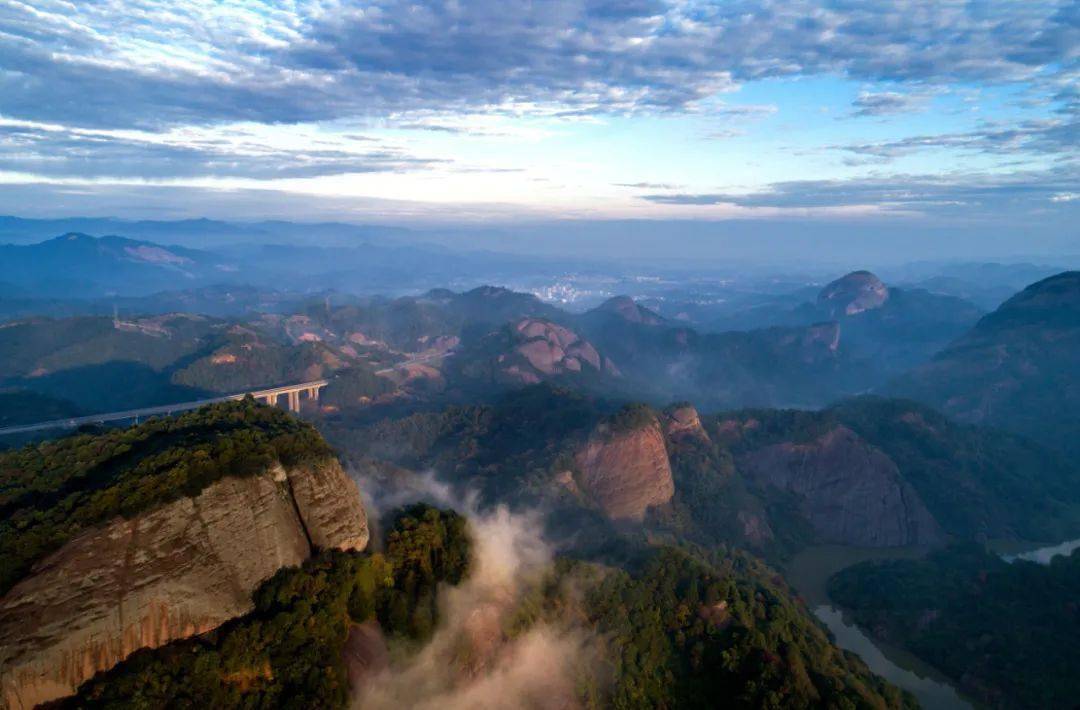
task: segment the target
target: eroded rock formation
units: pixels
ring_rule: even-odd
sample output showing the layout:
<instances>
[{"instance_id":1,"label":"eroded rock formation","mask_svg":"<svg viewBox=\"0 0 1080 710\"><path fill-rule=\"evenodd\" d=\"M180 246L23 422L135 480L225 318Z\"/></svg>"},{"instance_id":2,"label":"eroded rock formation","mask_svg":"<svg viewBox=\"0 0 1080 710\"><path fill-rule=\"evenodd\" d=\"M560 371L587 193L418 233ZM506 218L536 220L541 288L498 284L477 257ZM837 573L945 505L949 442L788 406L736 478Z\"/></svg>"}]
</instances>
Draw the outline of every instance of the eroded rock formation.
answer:
<instances>
[{"instance_id":1,"label":"eroded rock formation","mask_svg":"<svg viewBox=\"0 0 1080 710\"><path fill-rule=\"evenodd\" d=\"M692 405L688 404L670 408L665 412L664 423L664 431L670 441L695 440L707 444L710 440L703 426L698 411Z\"/></svg>"},{"instance_id":2,"label":"eroded rock formation","mask_svg":"<svg viewBox=\"0 0 1080 710\"><path fill-rule=\"evenodd\" d=\"M641 521L648 508L668 503L674 494L674 482L660 423L654 417L651 423L625 431L613 431L604 424L594 433L576 457L576 463L579 470L579 485L586 495L612 520Z\"/></svg>"},{"instance_id":3,"label":"eroded rock formation","mask_svg":"<svg viewBox=\"0 0 1080 710\"><path fill-rule=\"evenodd\" d=\"M844 426L837 426L816 440L803 444L788 442L767 446L741 457L739 467L749 477L760 485L772 486L797 496L802 514L825 542L875 547L934 544L942 540L942 531L916 492L902 477L895 463L884 453Z\"/></svg>"},{"instance_id":4,"label":"eroded rock formation","mask_svg":"<svg viewBox=\"0 0 1080 710\"><path fill-rule=\"evenodd\" d=\"M888 288L876 275L867 271L854 271L828 284L818 295L818 304L828 309L833 317L848 316L855 315L864 311L880 308L889 298Z\"/></svg>"},{"instance_id":5,"label":"eroded rock formation","mask_svg":"<svg viewBox=\"0 0 1080 710\"><path fill-rule=\"evenodd\" d=\"M180 499L128 520L118 518L104 526L82 534L42 561L0 600L0 701L8 708L26 708L72 694L80 683L142 648L151 648L210 630L252 610L252 592L280 568L299 564L311 555L313 547L363 550L368 540L367 522L355 485L334 460L287 469L277 466L256 477L225 477L193 497Z\"/></svg>"}]
</instances>

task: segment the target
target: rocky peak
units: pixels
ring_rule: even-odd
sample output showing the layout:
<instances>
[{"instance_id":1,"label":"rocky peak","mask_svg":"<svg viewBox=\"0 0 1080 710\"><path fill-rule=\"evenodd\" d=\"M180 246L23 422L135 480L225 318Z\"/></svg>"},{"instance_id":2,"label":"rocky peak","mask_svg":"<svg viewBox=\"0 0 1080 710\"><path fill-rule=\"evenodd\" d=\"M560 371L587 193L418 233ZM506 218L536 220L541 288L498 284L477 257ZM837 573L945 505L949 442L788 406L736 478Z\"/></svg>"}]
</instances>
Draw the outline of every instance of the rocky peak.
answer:
<instances>
[{"instance_id":1,"label":"rocky peak","mask_svg":"<svg viewBox=\"0 0 1080 710\"><path fill-rule=\"evenodd\" d=\"M536 318L524 318L511 327L518 342L511 352L499 357L506 373L526 383L535 383L548 376L567 373L578 373L586 370L601 371L604 365L599 354L593 345L567 328L547 320Z\"/></svg>"},{"instance_id":2,"label":"rocky peak","mask_svg":"<svg viewBox=\"0 0 1080 710\"><path fill-rule=\"evenodd\" d=\"M668 409L664 414L664 430L668 439L675 442L686 440L695 440L705 442L711 441L701 422L699 414L695 407L689 404L681 404Z\"/></svg>"},{"instance_id":3,"label":"rocky peak","mask_svg":"<svg viewBox=\"0 0 1080 710\"><path fill-rule=\"evenodd\" d=\"M885 304L889 297L888 287L875 275L868 271L854 271L828 284L818 295L818 305L828 310L832 317L855 315L862 312L879 308Z\"/></svg>"},{"instance_id":4,"label":"rocky peak","mask_svg":"<svg viewBox=\"0 0 1080 710\"><path fill-rule=\"evenodd\" d=\"M614 315L628 322L650 325L657 325L662 323L663 319L656 313L636 303L631 297L623 295L614 297L606 301L598 307L597 311Z\"/></svg>"}]
</instances>

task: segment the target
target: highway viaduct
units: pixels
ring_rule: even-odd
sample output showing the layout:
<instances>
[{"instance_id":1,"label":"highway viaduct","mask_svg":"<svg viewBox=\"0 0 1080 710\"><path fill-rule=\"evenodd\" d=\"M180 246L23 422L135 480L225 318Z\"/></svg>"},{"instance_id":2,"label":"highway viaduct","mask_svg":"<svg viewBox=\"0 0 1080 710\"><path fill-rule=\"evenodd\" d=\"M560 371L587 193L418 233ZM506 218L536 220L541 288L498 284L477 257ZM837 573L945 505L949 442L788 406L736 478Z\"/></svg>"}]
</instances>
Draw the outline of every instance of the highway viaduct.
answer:
<instances>
[{"instance_id":1,"label":"highway viaduct","mask_svg":"<svg viewBox=\"0 0 1080 710\"><path fill-rule=\"evenodd\" d=\"M69 429L88 424L100 424L128 420L138 423L142 419L153 416L167 415L190 410L212 403L242 399L249 395L272 406L277 406L282 395L286 397L286 406L290 411L299 412L301 399L317 400L321 389L327 385L330 381L323 379L289 385L250 391L220 397L114 412L96 414L23 425L0 428L0 436L12 434L28 433L53 429Z\"/></svg>"}]
</instances>

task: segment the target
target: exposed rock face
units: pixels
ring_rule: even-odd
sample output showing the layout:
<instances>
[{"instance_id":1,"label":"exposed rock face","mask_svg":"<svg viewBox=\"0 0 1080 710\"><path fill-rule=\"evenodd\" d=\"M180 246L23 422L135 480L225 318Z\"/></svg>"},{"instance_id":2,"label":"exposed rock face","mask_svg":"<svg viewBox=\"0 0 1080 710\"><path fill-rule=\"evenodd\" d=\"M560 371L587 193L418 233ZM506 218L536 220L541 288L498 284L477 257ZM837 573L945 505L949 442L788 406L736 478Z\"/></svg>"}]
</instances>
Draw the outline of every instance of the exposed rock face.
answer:
<instances>
[{"instance_id":1,"label":"exposed rock face","mask_svg":"<svg viewBox=\"0 0 1080 710\"><path fill-rule=\"evenodd\" d=\"M688 440L695 440L703 442L709 442L709 437L702 424L697 410L690 404L669 409L665 414L664 427L665 433L669 440L675 441Z\"/></svg>"},{"instance_id":2,"label":"exposed rock face","mask_svg":"<svg viewBox=\"0 0 1080 710\"><path fill-rule=\"evenodd\" d=\"M593 345L569 329L546 320L534 318L526 318L515 324L513 330L519 342L511 352L498 356L503 374L524 384L534 384L549 376L587 371L602 371L604 367L599 354Z\"/></svg>"},{"instance_id":3,"label":"exposed rock face","mask_svg":"<svg viewBox=\"0 0 1080 710\"><path fill-rule=\"evenodd\" d=\"M822 348L834 353L839 347L841 331L839 324L833 322L815 324L806 328L803 334L802 341L804 359L813 359L814 351Z\"/></svg>"},{"instance_id":4,"label":"exposed rock face","mask_svg":"<svg viewBox=\"0 0 1080 710\"><path fill-rule=\"evenodd\" d=\"M652 423L629 431L613 432L602 426L592 436L575 458L580 474L579 484L587 496L596 503L609 518L616 520L641 521L649 507L667 504L674 494L674 482L660 423L654 419Z\"/></svg>"},{"instance_id":5,"label":"exposed rock face","mask_svg":"<svg viewBox=\"0 0 1080 710\"><path fill-rule=\"evenodd\" d=\"M0 696L5 707L26 708L73 693L79 684L142 648L151 648L210 630L252 609L252 592L281 567L301 564L312 552L312 546L362 550L368 539L367 521L355 485L334 460L287 471L279 466L261 475L244 478L227 477L211 485L194 498L184 498L127 520L119 518L100 528L88 531L43 560L0 600Z\"/></svg>"},{"instance_id":6,"label":"exposed rock face","mask_svg":"<svg viewBox=\"0 0 1080 710\"><path fill-rule=\"evenodd\" d=\"M386 670L389 666L390 656L385 638L377 621L372 620L361 624L355 624L350 627L345 645L342 651L342 656L346 666L350 685L354 692L361 690L371 678Z\"/></svg>"},{"instance_id":7,"label":"exposed rock face","mask_svg":"<svg viewBox=\"0 0 1080 710\"><path fill-rule=\"evenodd\" d=\"M825 542L874 547L935 544L942 540L942 532L914 489L903 479L895 463L885 454L845 427L838 426L809 444L780 443L754 451L740 458L740 470L760 484L772 486L794 494L800 499L800 511Z\"/></svg>"},{"instance_id":8,"label":"exposed rock face","mask_svg":"<svg viewBox=\"0 0 1080 710\"><path fill-rule=\"evenodd\" d=\"M828 309L834 317L845 315L849 316L881 307L889 298L888 288L877 276L867 271L854 271L828 284L818 295L818 304Z\"/></svg>"}]
</instances>

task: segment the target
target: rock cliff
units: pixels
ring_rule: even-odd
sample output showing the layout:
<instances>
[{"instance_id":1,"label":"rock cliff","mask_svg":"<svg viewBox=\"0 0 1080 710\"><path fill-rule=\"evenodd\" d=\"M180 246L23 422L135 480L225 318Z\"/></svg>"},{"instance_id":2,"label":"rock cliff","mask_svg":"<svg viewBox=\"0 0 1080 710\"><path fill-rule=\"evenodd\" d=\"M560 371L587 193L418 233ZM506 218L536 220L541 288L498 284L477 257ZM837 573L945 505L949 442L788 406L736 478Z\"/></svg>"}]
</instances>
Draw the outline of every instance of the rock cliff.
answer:
<instances>
[{"instance_id":1,"label":"rock cliff","mask_svg":"<svg viewBox=\"0 0 1080 710\"><path fill-rule=\"evenodd\" d=\"M904 480L892 459L845 426L837 426L815 440L804 444L788 442L767 446L740 457L739 469L760 485L771 486L795 495L799 502L800 512L825 542L874 547L935 544L943 539L940 528L913 487Z\"/></svg>"},{"instance_id":2,"label":"rock cliff","mask_svg":"<svg viewBox=\"0 0 1080 710\"><path fill-rule=\"evenodd\" d=\"M623 431L614 431L602 424L574 458L579 471L579 485L586 495L612 520L642 521L649 507L667 504L674 495L674 483L661 424L653 417L650 423Z\"/></svg>"},{"instance_id":3,"label":"rock cliff","mask_svg":"<svg viewBox=\"0 0 1080 710\"><path fill-rule=\"evenodd\" d=\"M367 521L355 486L333 459L286 469L277 465L257 476L224 478L203 489L197 496L179 499L129 519L118 518L80 535L35 565L31 573L0 599L0 704L10 708L30 708L40 703L69 695L84 681L135 652L208 631L253 609L251 593L281 567L301 564L316 548L364 549L368 539Z\"/></svg>"},{"instance_id":4,"label":"rock cliff","mask_svg":"<svg viewBox=\"0 0 1080 710\"><path fill-rule=\"evenodd\" d=\"M818 295L818 305L827 309L833 317L849 316L882 307L889 298L889 291L885 284L875 275L867 271L854 271L828 284Z\"/></svg>"},{"instance_id":5,"label":"rock cliff","mask_svg":"<svg viewBox=\"0 0 1080 710\"><path fill-rule=\"evenodd\" d=\"M498 354L496 365L499 378L517 384L535 384L553 376L589 372L599 373L609 369L592 344L567 328L547 320L536 318L526 318L509 327L512 341L510 350Z\"/></svg>"},{"instance_id":6,"label":"rock cliff","mask_svg":"<svg viewBox=\"0 0 1080 710\"><path fill-rule=\"evenodd\" d=\"M703 426L698 411L691 405L681 405L668 409L664 414L664 427L665 433L669 440L674 441L694 440L704 443L709 443L710 439Z\"/></svg>"}]
</instances>

